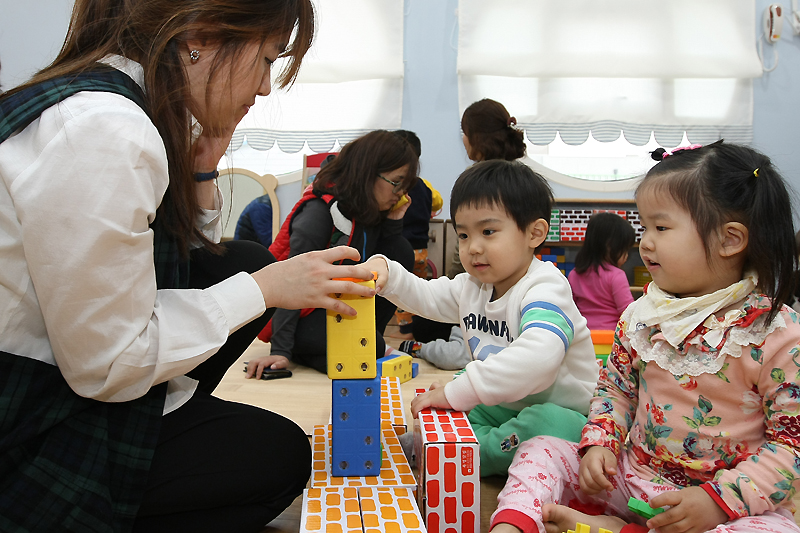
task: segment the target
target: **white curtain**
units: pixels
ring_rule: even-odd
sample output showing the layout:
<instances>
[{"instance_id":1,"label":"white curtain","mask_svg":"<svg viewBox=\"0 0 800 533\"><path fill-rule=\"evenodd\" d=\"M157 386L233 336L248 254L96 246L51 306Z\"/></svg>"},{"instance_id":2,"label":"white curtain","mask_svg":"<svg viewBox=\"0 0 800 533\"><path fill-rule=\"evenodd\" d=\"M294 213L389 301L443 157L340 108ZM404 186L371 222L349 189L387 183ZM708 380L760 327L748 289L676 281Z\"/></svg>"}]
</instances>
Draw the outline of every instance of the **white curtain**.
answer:
<instances>
[{"instance_id":1,"label":"white curtain","mask_svg":"<svg viewBox=\"0 0 800 533\"><path fill-rule=\"evenodd\" d=\"M283 152L298 152L306 141L313 151L322 152L332 150L337 139L341 145L373 129L395 129L400 127L402 113L403 61L403 0L316 0L317 30L313 46L303 62L297 82L287 91L274 90L268 98L260 98L238 127L232 141L231 150L236 150L245 142L257 150L270 150L276 141ZM276 63L275 72L281 68Z\"/></svg>"},{"instance_id":2,"label":"white curtain","mask_svg":"<svg viewBox=\"0 0 800 533\"><path fill-rule=\"evenodd\" d=\"M707 143L722 137L732 142L749 142L752 138L752 79L763 72L756 51L755 0L492 0L460 0L458 65L459 83L459 104L461 112L471 103L487 96L505 104L533 144L546 145L554 139L557 131L567 144L582 144L591 132L595 139L610 143L622 134L629 143L642 146L648 142L652 131L661 146L678 146L685 131L690 142Z\"/></svg>"}]
</instances>

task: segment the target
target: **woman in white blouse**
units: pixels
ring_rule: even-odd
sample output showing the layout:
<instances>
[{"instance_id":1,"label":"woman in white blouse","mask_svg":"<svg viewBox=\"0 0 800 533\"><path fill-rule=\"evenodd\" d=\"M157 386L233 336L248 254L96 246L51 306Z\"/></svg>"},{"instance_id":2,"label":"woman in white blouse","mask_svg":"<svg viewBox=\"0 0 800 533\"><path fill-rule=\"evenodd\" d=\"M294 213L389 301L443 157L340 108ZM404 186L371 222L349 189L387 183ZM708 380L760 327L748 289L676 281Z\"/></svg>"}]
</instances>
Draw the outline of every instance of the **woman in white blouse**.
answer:
<instances>
[{"instance_id":1,"label":"woman in white blouse","mask_svg":"<svg viewBox=\"0 0 800 533\"><path fill-rule=\"evenodd\" d=\"M215 183L216 169L235 127L258 97L269 94L271 65L279 57L289 58L277 81L283 87L294 80L314 33L314 13L310 0L76 0L67 41L57 59L28 83L0 96L0 530L55 531L259 531L302 492L311 469L307 436L294 423L268 411L216 399L209 394L266 322L273 308L328 307L351 313L329 293L371 294L368 289L332 277L369 279L372 274L359 266L332 266L338 259L357 259L359 253L349 248L330 249L277 263L266 250L255 243L219 244L221 197Z\"/></svg>"}]
</instances>

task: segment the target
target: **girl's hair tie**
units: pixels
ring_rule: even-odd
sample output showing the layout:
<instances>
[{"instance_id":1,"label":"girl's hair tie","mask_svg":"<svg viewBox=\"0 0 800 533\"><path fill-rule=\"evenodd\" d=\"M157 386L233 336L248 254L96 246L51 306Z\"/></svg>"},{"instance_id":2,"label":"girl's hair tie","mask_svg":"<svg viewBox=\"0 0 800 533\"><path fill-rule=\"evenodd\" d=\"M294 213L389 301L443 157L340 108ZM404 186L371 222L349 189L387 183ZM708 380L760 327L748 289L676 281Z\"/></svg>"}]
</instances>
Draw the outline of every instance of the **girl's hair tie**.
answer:
<instances>
[{"instance_id":1,"label":"girl's hair tie","mask_svg":"<svg viewBox=\"0 0 800 533\"><path fill-rule=\"evenodd\" d=\"M515 126L517 122L515 117L512 116L508 118L507 125L509 127L511 127Z\"/></svg>"},{"instance_id":2,"label":"girl's hair tie","mask_svg":"<svg viewBox=\"0 0 800 533\"><path fill-rule=\"evenodd\" d=\"M659 161L663 161L667 157L676 153L683 150L694 150L702 147L702 145L697 144L693 144L685 147L678 147L671 151L671 152L663 148L658 148L650 153L653 160Z\"/></svg>"},{"instance_id":3,"label":"girl's hair tie","mask_svg":"<svg viewBox=\"0 0 800 533\"><path fill-rule=\"evenodd\" d=\"M758 178L758 174L759 168L756 168L753 172L754 177Z\"/></svg>"}]
</instances>

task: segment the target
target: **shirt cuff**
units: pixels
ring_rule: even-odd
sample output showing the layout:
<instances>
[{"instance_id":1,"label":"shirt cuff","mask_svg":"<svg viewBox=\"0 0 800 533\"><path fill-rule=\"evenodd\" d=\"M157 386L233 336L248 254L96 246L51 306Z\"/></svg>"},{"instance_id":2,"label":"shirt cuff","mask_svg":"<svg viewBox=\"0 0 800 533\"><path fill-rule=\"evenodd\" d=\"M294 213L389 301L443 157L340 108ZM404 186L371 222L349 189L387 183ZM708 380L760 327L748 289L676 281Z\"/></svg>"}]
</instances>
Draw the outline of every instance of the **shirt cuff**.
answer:
<instances>
[{"instance_id":1,"label":"shirt cuff","mask_svg":"<svg viewBox=\"0 0 800 533\"><path fill-rule=\"evenodd\" d=\"M220 306L226 319L229 329L229 336L245 324L264 313L266 307L262 293L256 281L247 272L241 272L205 290L215 299Z\"/></svg>"},{"instance_id":2,"label":"shirt cuff","mask_svg":"<svg viewBox=\"0 0 800 533\"><path fill-rule=\"evenodd\" d=\"M463 373L445 385L445 395L448 402L454 410L467 411L482 403L474 389L469 378L468 371Z\"/></svg>"},{"instance_id":3,"label":"shirt cuff","mask_svg":"<svg viewBox=\"0 0 800 533\"><path fill-rule=\"evenodd\" d=\"M648 533L650 528L636 524L626 524L620 531L620 533Z\"/></svg>"},{"instance_id":4,"label":"shirt cuff","mask_svg":"<svg viewBox=\"0 0 800 533\"><path fill-rule=\"evenodd\" d=\"M719 506L727 515L729 520L735 520L733 519L741 518L735 513L726 505L724 501L716 492L712 486L708 483L704 483L699 486L719 505Z\"/></svg>"},{"instance_id":5,"label":"shirt cuff","mask_svg":"<svg viewBox=\"0 0 800 533\"><path fill-rule=\"evenodd\" d=\"M490 528L490 530L500 523L507 523L519 529L524 533L542 533L533 519L524 513L511 509L504 509L496 514L493 519Z\"/></svg>"}]
</instances>

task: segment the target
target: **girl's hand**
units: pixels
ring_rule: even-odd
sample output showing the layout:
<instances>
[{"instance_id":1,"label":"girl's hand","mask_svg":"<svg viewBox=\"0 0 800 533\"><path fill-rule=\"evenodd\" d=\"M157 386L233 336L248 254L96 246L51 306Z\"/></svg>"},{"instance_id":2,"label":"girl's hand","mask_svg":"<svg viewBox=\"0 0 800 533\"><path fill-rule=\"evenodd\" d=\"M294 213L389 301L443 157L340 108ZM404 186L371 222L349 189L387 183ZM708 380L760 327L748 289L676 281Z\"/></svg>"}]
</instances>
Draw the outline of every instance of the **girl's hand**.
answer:
<instances>
[{"instance_id":1,"label":"girl's hand","mask_svg":"<svg viewBox=\"0 0 800 533\"><path fill-rule=\"evenodd\" d=\"M252 274L260 288L267 307L278 307L287 309L324 308L348 315L356 316L356 311L341 300L335 299L331 295L335 293L344 293L372 297L376 294L375 290L354 282L333 278L354 278L367 281L372 279L372 273L362 265L332 265L331 263L345 259L356 261L360 258L358 251L350 247L340 246L324 250L308 252L283 261L273 263Z\"/></svg>"},{"instance_id":2,"label":"girl's hand","mask_svg":"<svg viewBox=\"0 0 800 533\"><path fill-rule=\"evenodd\" d=\"M403 204L392 208L387 216L388 219L398 220L403 218L406 212L411 204L411 198L406 193L403 198L407 199Z\"/></svg>"},{"instance_id":3,"label":"girl's hand","mask_svg":"<svg viewBox=\"0 0 800 533\"><path fill-rule=\"evenodd\" d=\"M375 281L375 288L377 293L380 293L382 288L385 287L388 282L389 277L388 264L384 258L380 257L373 257L361 265L369 270L377 273L377 277Z\"/></svg>"},{"instance_id":4,"label":"girl's hand","mask_svg":"<svg viewBox=\"0 0 800 533\"><path fill-rule=\"evenodd\" d=\"M652 508L670 506L672 507L648 520L646 524L648 528L655 529L660 533L698 533L713 530L717 526L728 521L728 516L702 487L688 487L680 490L664 492L653 498L649 503Z\"/></svg>"},{"instance_id":5,"label":"girl's hand","mask_svg":"<svg viewBox=\"0 0 800 533\"><path fill-rule=\"evenodd\" d=\"M412 400L411 407L413 418L417 418L420 411L430 407L435 408L452 409L445 395L445 387L439 382L435 382L431 384L429 391L417 396Z\"/></svg>"},{"instance_id":6,"label":"girl's hand","mask_svg":"<svg viewBox=\"0 0 800 533\"><path fill-rule=\"evenodd\" d=\"M617 459L611 451L601 446L592 446L587 451L581 460L579 470L579 485L582 491L589 495L594 495L602 491L608 491L613 489L613 485L609 479L617 474Z\"/></svg>"},{"instance_id":7,"label":"girl's hand","mask_svg":"<svg viewBox=\"0 0 800 533\"><path fill-rule=\"evenodd\" d=\"M289 361L286 357L279 355L270 355L252 359L248 362L246 376L247 379L253 378L261 375L264 369L283 369L289 367Z\"/></svg>"}]
</instances>

